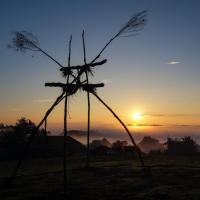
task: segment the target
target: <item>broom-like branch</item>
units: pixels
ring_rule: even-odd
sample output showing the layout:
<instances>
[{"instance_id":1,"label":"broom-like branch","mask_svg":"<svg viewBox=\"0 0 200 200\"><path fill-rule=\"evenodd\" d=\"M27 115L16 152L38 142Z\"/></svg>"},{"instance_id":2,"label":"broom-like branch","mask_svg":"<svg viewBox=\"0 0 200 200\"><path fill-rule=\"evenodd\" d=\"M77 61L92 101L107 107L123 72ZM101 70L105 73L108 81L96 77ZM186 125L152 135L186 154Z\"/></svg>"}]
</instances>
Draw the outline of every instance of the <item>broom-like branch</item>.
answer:
<instances>
[{"instance_id":1,"label":"broom-like branch","mask_svg":"<svg viewBox=\"0 0 200 200\"><path fill-rule=\"evenodd\" d=\"M33 34L26 31L16 31L12 33L14 34L14 36L12 40L12 44L7 46L9 47L7 48L11 48L17 51L25 52L26 50L37 51L41 52L61 67L65 67L50 55L42 49L40 48L39 43L37 39Z\"/></svg>"},{"instance_id":2,"label":"broom-like branch","mask_svg":"<svg viewBox=\"0 0 200 200\"><path fill-rule=\"evenodd\" d=\"M95 62L101 55L103 52L110 44L113 40L121 36L128 36L126 35L135 32L137 32L142 29L146 22L146 18L147 12L146 10L143 11L139 12L133 15L122 27L106 44L102 49L98 55L93 59L91 63Z\"/></svg>"},{"instance_id":3,"label":"broom-like branch","mask_svg":"<svg viewBox=\"0 0 200 200\"><path fill-rule=\"evenodd\" d=\"M27 50L35 51L39 51L38 46L39 48L39 42L35 36L33 34L26 31L22 31L20 32L16 31L12 33L15 35L12 40L12 44L7 46L10 48L13 48L14 50L19 51L25 52Z\"/></svg>"}]
</instances>

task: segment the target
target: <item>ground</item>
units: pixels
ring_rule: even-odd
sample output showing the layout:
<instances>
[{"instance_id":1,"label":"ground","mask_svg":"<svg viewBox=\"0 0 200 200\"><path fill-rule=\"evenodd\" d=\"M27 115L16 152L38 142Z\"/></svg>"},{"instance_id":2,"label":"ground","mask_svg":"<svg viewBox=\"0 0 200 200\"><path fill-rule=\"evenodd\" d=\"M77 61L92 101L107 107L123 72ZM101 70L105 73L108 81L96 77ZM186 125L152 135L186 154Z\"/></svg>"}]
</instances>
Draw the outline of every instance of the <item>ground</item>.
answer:
<instances>
[{"instance_id":1,"label":"ground","mask_svg":"<svg viewBox=\"0 0 200 200\"><path fill-rule=\"evenodd\" d=\"M97 200L119 200L123 199L146 200L166 200L170 199L181 200L200 200L200 157L183 157L151 156L145 157L145 164L150 166L151 175L145 176L137 159L128 157L120 156L116 157L110 156L94 158L91 159L91 165L89 169L85 169L85 157L81 156L71 156L68 160L68 166L67 195L64 197L63 188L63 181L62 158L37 159L24 161L22 166L13 184L10 188L4 186L4 181L10 174L16 164L16 161L1 161L0 166L0 200L26 200L55 199L62 200L66 199Z\"/></svg>"}]
</instances>

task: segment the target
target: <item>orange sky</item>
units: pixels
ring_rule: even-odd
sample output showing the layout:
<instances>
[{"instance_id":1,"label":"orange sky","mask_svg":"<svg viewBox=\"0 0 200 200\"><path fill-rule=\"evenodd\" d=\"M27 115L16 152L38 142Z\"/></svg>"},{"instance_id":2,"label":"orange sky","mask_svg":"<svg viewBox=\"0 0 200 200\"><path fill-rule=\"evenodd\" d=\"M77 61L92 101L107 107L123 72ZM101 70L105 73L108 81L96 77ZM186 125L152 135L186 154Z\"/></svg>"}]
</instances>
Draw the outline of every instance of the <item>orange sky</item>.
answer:
<instances>
[{"instance_id":1,"label":"orange sky","mask_svg":"<svg viewBox=\"0 0 200 200\"><path fill-rule=\"evenodd\" d=\"M44 12L42 2L30 4L32 8L38 12L29 13L30 2L22 5L17 3L5 3L1 5L3 12L0 13L0 19L7 19L6 23L2 23L2 31L0 39L1 48L0 83L1 98L0 103L0 122L7 124L14 124L18 118L25 117L30 119L37 124L48 108L60 93L60 89L43 87L45 82L64 81L57 66L46 57L38 53L29 52L25 54L12 51L5 46L11 41L12 35L10 34L12 30L30 30L38 36L41 46L65 66L67 59L67 47L66 42L71 34L73 35L72 50L72 64L83 64L81 33L84 26L86 43L87 60L91 61L110 38L132 14L139 10L149 9L148 23L136 37L120 38L107 48L100 59L108 59L108 63L94 70L95 76L89 80L94 83L105 82L105 87L98 90L98 93L122 119L128 125L135 124L132 118L133 112L140 112L142 116L138 127L128 126L132 131L153 133L174 132L200 133L199 127L200 123L200 98L199 89L200 81L199 55L200 49L197 39L199 35L199 5L198 1L191 3L186 1L182 4L172 1L153 4L146 1L129 1L125 3L116 2L94 2L87 5L80 2L80 6L74 3L49 3L49 9ZM87 116L86 95L82 91L70 99L69 109L70 117L69 122L72 128L83 128ZM91 102L91 118L95 129L104 127L119 129L118 123L113 117L93 96ZM62 131L63 111L63 103L55 109L48 122L51 129L58 127ZM60 10L60 15L53 15L55 9ZM7 10L11 10L12 15L8 15ZM104 16L98 10L104 10ZM88 15L84 15L87 10ZM52 23L49 25L50 19Z\"/></svg>"}]
</instances>

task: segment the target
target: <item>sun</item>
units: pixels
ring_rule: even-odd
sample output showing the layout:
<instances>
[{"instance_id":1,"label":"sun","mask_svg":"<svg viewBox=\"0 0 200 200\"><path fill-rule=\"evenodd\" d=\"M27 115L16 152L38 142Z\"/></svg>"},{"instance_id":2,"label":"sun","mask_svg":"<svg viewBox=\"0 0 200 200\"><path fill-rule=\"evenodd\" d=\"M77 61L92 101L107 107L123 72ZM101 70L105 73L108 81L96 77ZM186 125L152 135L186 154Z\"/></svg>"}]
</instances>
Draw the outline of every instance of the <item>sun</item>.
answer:
<instances>
[{"instance_id":1,"label":"sun","mask_svg":"<svg viewBox=\"0 0 200 200\"><path fill-rule=\"evenodd\" d=\"M142 114L139 112L135 112L132 116L135 121L140 121L142 117Z\"/></svg>"}]
</instances>

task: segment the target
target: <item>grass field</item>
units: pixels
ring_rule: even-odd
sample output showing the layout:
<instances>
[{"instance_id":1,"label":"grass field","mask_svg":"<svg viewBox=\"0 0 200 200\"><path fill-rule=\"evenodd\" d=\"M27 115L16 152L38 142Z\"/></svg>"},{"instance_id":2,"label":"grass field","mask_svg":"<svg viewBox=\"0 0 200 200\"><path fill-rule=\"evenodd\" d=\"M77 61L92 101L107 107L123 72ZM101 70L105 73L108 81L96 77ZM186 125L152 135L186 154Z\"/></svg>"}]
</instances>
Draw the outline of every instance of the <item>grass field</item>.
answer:
<instances>
[{"instance_id":1,"label":"grass field","mask_svg":"<svg viewBox=\"0 0 200 200\"><path fill-rule=\"evenodd\" d=\"M66 199L109 200L131 199L138 200L157 200L173 199L177 200L181 199L188 200L200 200L200 158L194 157L190 158L186 157L171 157L163 156L145 157L145 164L151 167L151 176L145 177L141 167L137 159L133 159L126 157L116 157L110 156L104 157L92 158L91 167L88 169L85 168L85 161L84 157L74 157L76 156L68 158L68 181L67 196L65 197L63 193L63 177L62 160L61 158L57 158L34 160L25 160L11 188L6 188L3 184L5 180L10 174L16 164L16 161L1 161L0 166L0 198L1 200L48 199Z\"/></svg>"}]
</instances>

